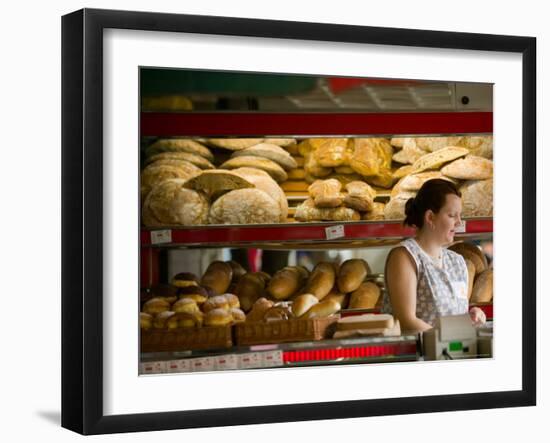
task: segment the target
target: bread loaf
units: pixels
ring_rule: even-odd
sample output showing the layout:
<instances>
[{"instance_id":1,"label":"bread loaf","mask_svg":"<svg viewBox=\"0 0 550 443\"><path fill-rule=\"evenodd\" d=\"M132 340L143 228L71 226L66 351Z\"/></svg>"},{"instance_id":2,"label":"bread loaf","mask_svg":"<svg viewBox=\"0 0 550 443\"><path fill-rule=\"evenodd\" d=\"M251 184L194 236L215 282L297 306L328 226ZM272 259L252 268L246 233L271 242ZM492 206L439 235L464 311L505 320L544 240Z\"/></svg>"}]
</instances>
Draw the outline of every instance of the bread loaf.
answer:
<instances>
[{"instance_id":1,"label":"bread loaf","mask_svg":"<svg viewBox=\"0 0 550 443\"><path fill-rule=\"evenodd\" d=\"M477 156L472 155L468 155L464 158L456 160L448 164L441 169L441 172L448 177L464 180L482 180L492 178L493 174L493 164L492 160Z\"/></svg>"},{"instance_id":2,"label":"bread loaf","mask_svg":"<svg viewBox=\"0 0 550 443\"><path fill-rule=\"evenodd\" d=\"M373 209L374 199L376 196L376 192L367 183L360 181L354 181L347 184L345 187L347 194L344 199L344 205L355 210L363 212L369 211Z\"/></svg>"},{"instance_id":3,"label":"bread loaf","mask_svg":"<svg viewBox=\"0 0 550 443\"><path fill-rule=\"evenodd\" d=\"M205 140L209 145L233 151L241 150L258 144L263 142L265 140L262 138L210 138Z\"/></svg>"},{"instance_id":4,"label":"bread loaf","mask_svg":"<svg viewBox=\"0 0 550 443\"><path fill-rule=\"evenodd\" d=\"M319 302L318 298L311 294L306 293L300 295L293 301L292 306L292 311L295 317L299 317L308 311L311 307Z\"/></svg>"},{"instance_id":5,"label":"bread loaf","mask_svg":"<svg viewBox=\"0 0 550 443\"><path fill-rule=\"evenodd\" d=\"M484 254L479 247L471 243L465 242L457 242L448 247L449 251L450 250L460 254L466 259L468 259L474 263L476 270L476 274L478 274L485 270L488 266L487 260Z\"/></svg>"},{"instance_id":6,"label":"bread loaf","mask_svg":"<svg viewBox=\"0 0 550 443\"><path fill-rule=\"evenodd\" d=\"M457 147L449 146L428 154L424 155L416 160L413 164L415 174L430 169L439 169L444 164L465 156L469 153L468 149Z\"/></svg>"},{"instance_id":7,"label":"bread loaf","mask_svg":"<svg viewBox=\"0 0 550 443\"><path fill-rule=\"evenodd\" d=\"M172 138L170 139L159 139L146 148L146 156L149 157L156 154L164 152L185 152L201 156L212 162L214 161L214 157L212 153L208 148L197 142L191 139L179 138Z\"/></svg>"},{"instance_id":8,"label":"bread loaf","mask_svg":"<svg viewBox=\"0 0 550 443\"><path fill-rule=\"evenodd\" d=\"M406 138L403 143L403 149L392 156L393 160L399 163L406 164L412 164L421 157L427 154L427 151L418 146L415 138Z\"/></svg>"},{"instance_id":9,"label":"bread loaf","mask_svg":"<svg viewBox=\"0 0 550 443\"><path fill-rule=\"evenodd\" d=\"M474 263L469 259L465 258L468 274L468 291L467 295L469 300L470 300L471 296L476 273L476 267Z\"/></svg>"},{"instance_id":10,"label":"bread loaf","mask_svg":"<svg viewBox=\"0 0 550 443\"><path fill-rule=\"evenodd\" d=\"M374 202L373 204L373 208L369 211L362 214L361 218L364 220L373 221L379 220L383 220L386 218L385 217L384 213L386 204L379 202Z\"/></svg>"},{"instance_id":11,"label":"bread loaf","mask_svg":"<svg viewBox=\"0 0 550 443\"><path fill-rule=\"evenodd\" d=\"M210 224L245 224L268 223L278 223L281 219L281 208L279 203L264 191L255 188L253 189L241 189L228 192L216 200L212 205L209 212L209 219Z\"/></svg>"},{"instance_id":12,"label":"bread loaf","mask_svg":"<svg viewBox=\"0 0 550 443\"><path fill-rule=\"evenodd\" d=\"M338 272L337 279L337 286L340 291L344 293L348 293L356 290L365 279L370 271L368 263L362 259L350 259L343 262Z\"/></svg>"},{"instance_id":13,"label":"bread loaf","mask_svg":"<svg viewBox=\"0 0 550 443\"><path fill-rule=\"evenodd\" d=\"M209 203L206 197L201 193L183 187L185 180L179 179L169 179L155 186L149 193L145 199L142 210L142 220L145 226L179 225L195 225L206 224L208 220Z\"/></svg>"},{"instance_id":14,"label":"bread loaf","mask_svg":"<svg viewBox=\"0 0 550 443\"><path fill-rule=\"evenodd\" d=\"M275 181L282 182L288 179L287 174L283 168L271 160L261 157L244 155L237 157L231 158L220 165L220 169L234 169L244 167L249 167L263 170L269 174Z\"/></svg>"},{"instance_id":15,"label":"bread loaf","mask_svg":"<svg viewBox=\"0 0 550 443\"><path fill-rule=\"evenodd\" d=\"M249 156L265 158L270 160L276 163L286 170L297 168L297 164L290 154L279 146L269 143L261 143L251 147L236 151L230 156L232 157Z\"/></svg>"},{"instance_id":16,"label":"bread loaf","mask_svg":"<svg viewBox=\"0 0 550 443\"><path fill-rule=\"evenodd\" d=\"M164 152L152 155L145 160L145 164L153 163L159 160L170 159L183 160L192 164L196 166L201 169L215 169L214 165L210 161L203 157L199 155L194 154L185 152Z\"/></svg>"},{"instance_id":17,"label":"bread loaf","mask_svg":"<svg viewBox=\"0 0 550 443\"><path fill-rule=\"evenodd\" d=\"M258 321L262 321L266 312L273 306L273 302L262 297L255 301L251 308L246 317L246 321L254 322Z\"/></svg>"},{"instance_id":18,"label":"bread loaf","mask_svg":"<svg viewBox=\"0 0 550 443\"><path fill-rule=\"evenodd\" d=\"M257 275L251 273L247 273L240 278L235 289L235 293L239 298L241 309L245 312L250 311L257 300L262 297L265 284L264 280Z\"/></svg>"},{"instance_id":19,"label":"bread loaf","mask_svg":"<svg viewBox=\"0 0 550 443\"><path fill-rule=\"evenodd\" d=\"M403 192L398 194L391 198L384 208L384 218L387 220L403 220L405 217L405 205L407 201L411 198L415 197L415 193L409 192Z\"/></svg>"},{"instance_id":20,"label":"bread loaf","mask_svg":"<svg viewBox=\"0 0 550 443\"><path fill-rule=\"evenodd\" d=\"M316 159L314 153L307 153L304 157L304 168L307 179L308 175L314 177L314 181L317 178L321 178L325 177L331 173L334 169L321 166Z\"/></svg>"},{"instance_id":21,"label":"bread loaf","mask_svg":"<svg viewBox=\"0 0 550 443\"><path fill-rule=\"evenodd\" d=\"M168 179L180 179L187 180L193 177L201 170L191 165L192 167L171 165L158 165L154 163L145 168L141 173L141 181L140 185L141 201L143 202L148 194L156 184L158 184Z\"/></svg>"},{"instance_id":22,"label":"bread loaf","mask_svg":"<svg viewBox=\"0 0 550 443\"><path fill-rule=\"evenodd\" d=\"M310 309L302 315L303 318L310 319L320 317L327 317L334 314L338 313L341 309L340 304L333 299L327 299L329 300L324 300L310 307Z\"/></svg>"},{"instance_id":23,"label":"bread loaf","mask_svg":"<svg viewBox=\"0 0 550 443\"><path fill-rule=\"evenodd\" d=\"M287 266L274 274L267 286L267 291L274 299L281 300L287 299L297 291L302 286L304 279L303 274L298 270L295 267Z\"/></svg>"},{"instance_id":24,"label":"bread loaf","mask_svg":"<svg viewBox=\"0 0 550 443\"><path fill-rule=\"evenodd\" d=\"M493 297L493 269L489 268L484 271L477 276L475 280L470 301L473 303L483 303L490 302Z\"/></svg>"},{"instance_id":25,"label":"bread loaf","mask_svg":"<svg viewBox=\"0 0 550 443\"><path fill-rule=\"evenodd\" d=\"M267 143L273 144L281 147L288 148L294 146L296 146L297 141L293 138L267 138L263 140Z\"/></svg>"},{"instance_id":26,"label":"bread loaf","mask_svg":"<svg viewBox=\"0 0 550 443\"><path fill-rule=\"evenodd\" d=\"M345 309L348 307L349 301L349 294L341 293L339 292L337 288L333 288L329 293L323 300L324 301L328 300L332 300L338 303L341 307L341 309Z\"/></svg>"},{"instance_id":27,"label":"bread loaf","mask_svg":"<svg viewBox=\"0 0 550 443\"><path fill-rule=\"evenodd\" d=\"M406 140L406 138L396 137L394 137L390 139L390 143L393 147L398 148L403 148L404 143Z\"/></svg>"},{"instance_id":28,"label":"bread loaf","mask_svg":"<svg viewBox=\"0 0 550 443\"><path fill-rule=\"evenodd\" d=\"M287 172L288 178L288 180L304 180L305 178L305 170L301 168L297 168Z\"/></svg>"},{"instance_id":29,"label":"bread loaf","mask_svg":"<svg viewBox=\"0 0 550 443\"><path fill-rule=\"evenodd\" d=\"M263 319L263 321L267 322L276 321L287 320L293 317L291 310L287 306L281 305L274 305L265 312Z\"/></svg>"},{"instance_id":30,"label":"bread loaf","mask_svg":"<svg viewBox=\"0 0 550 443\"><path fill-rule=\"evenodd\" d=\"M450 178L445 176L439 171L427 171L424 172L413 174L408 175L399 180L397 184L394 187L391 192L391 197L403 192L417 192L422 186L426 182L433 179L441 179L456 183L456 181Z\"/></svg>"},{"instance_id":31,"label":"bread loaf","mask_svg":"<svg viewBox=\"0 0 550 443\"><path fill-rule=\"evenodd\" d=\"M216 294L222 294L226 293L232 280L233 271L231 266L227 263L222 261L213 261L208 267L201 279L201 285L212 288Z\"/></svg>"},{"instance_id":32,"label":"bread loaf","mask_svg":"<svg viewBox=\"0 0 550 443\"><path fill-rule=\"evenodd\" d=\"M451 146L466 147L463 142L468 137L458 136L451 136L449 137L418 137L414 138L416 146L422 150L430 152L434 152L447 147Z\"/></svg>"},{"instance_id":33,"label":"bread loaf","mask_svg":"<svg viewBox=\"0 0 550 443\"><path fill-rule=\"evenodd\" d=\"M313 200L316 207L323 208L332 208L340 206L343 201L343 196L340 192L342 185L338 180L332 179L326 180L317 180L309 186L308 191L310 196Z\"/></svg>"},{"instance_id":34,"label":"bread loaf","mask_svg":"<svg viewBox=\"0 0 550 443\"><path fill-rule=\"evenodd\" d=\"M493 215L493 179L474 181L467 181L463 184L461 186L459 190L462 195L462 215L466 217L483 216L487 217Z\"/></svg>"},{"instance_id":35,"label":"bread loaf","mask_svg":"<svg viewBox=\"0 0 550 443\"><path fill-rule=\"evenodd\" d=\"M235 173L232 171L214 169L216 170L208 170L196 175L185 182L184 187L202 192L213 200L229 191L247 188L252 188L255 186L240 175Z\"/></svg>"},{"instance_id":36,"label":"bread loaf","mask_svg":"<svg viewBox=\"0 0 550 443\"><path fill-rule=\"evenodd\" d=\"M226 262L231 266L232 270L232 282L238 282L239 279L247 272L240 263L237 262L233 260L230 260Z\"/></svg>"},{"instance_id":37,"label":"bread loaf","mask_svg":"<svg viewBox=\"0 0 550 443\"><path fill-rule=\"evenodd\" d=\"M331 138L324 141L314 152L315 159L321 167L331 168L343 165L348 162L348 139L344 138Z\"/></svg>"},{"instance_id":38,"label":"bread loaf","mask_svg":"<svg viewBox=\"0 0 550 443\"><path fill-rule=\"evenodd\" d=\"M352 309L371 309L375 308L380 296L381 291L379 287L374 283L369 281L361 284L358 289L353 292L350 297L349 308Z\"/></svg>"},{"instance_id":39,"label":"bread loaf","mask_svg":"<svg viewBox=\"0 0 550 443\"><path fill-rule=\"evenodd\" d=\"M144 312L140 312L140 329L147 330L151 329L153 324L153 316L149 314Z\"/></svg>"},{"instance_id":40,"label":"bread loaf","mask_svg":"<svg viewBox=\"0 0 550 443\"><path fill-rule=\"evenodd\" d=\"M360 220L361 217L359 212L353 209L342 206L335 208L317 208L314 203L313 199L309 198L296 207L294 218L298 221L353 221Z\"/></svg>"},{"instance_id":41,"label":"bread loaf","mask_svg":"<svg viewBox=\"0 0 550 443\"><path fill-rule=\"evenodd\" d=\"M320 300L324 298L331 290L335 283L336 277L336 273L334 265L328 262L319 262L314 268L309 277L303 292L313 294Z\"/></svg>"},{"instance_id":42,"label":"bread loaf","mask_svg":"<svg viewBox=\"0 0 550 443\"><path fill-rule=\"evenodd\" d=\"M393 172L393 177L396 179L400 179L408 175L413 172L414 169L412 164L408 164L398 168L398 169Z\"/></svg>"},{"instance_id":43,"label":"bread loaf","mask_svg":"<svg viewBox=\"0 0 550 443\"><path fill-rule=\"evenodd\" d=\"M349 161L350 167L359 174L363 176L375 176L380 174L381 168L389 169L391 166L391 162L393 150L388 140L383 138L355 138L353 141L353 153Z\"/></svg>"}]
</instances>

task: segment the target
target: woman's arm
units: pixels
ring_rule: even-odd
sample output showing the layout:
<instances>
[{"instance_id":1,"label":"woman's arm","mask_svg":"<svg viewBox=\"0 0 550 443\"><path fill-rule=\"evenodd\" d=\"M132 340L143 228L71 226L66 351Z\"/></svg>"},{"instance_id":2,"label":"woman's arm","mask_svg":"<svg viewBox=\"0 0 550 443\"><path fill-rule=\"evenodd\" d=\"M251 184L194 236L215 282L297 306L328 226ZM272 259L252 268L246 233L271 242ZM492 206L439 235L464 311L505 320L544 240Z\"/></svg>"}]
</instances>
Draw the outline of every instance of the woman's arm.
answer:
<instances>
[{"instance_id":1,"label":"woman's arm","mask_svg":"<svg viewBox=\"0 0 550 443\"><path fill-rule=\"evenodd\" d=\"M385 276L386 284L390 299L394 316L399 320L402 330L408 331L421 332L433 327L416 316L417 280L416 267L411 257L404 247L399 247L391 251L386 262Z\"/></svg>"}]
</instances>

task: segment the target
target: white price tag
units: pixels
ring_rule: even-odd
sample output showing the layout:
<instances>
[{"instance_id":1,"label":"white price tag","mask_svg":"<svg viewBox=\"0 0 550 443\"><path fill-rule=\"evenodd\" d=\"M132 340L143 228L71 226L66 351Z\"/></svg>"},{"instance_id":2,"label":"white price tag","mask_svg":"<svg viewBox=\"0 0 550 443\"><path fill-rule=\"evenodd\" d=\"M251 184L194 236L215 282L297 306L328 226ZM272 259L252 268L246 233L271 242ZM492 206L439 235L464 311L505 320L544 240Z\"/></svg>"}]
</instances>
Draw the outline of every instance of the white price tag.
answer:
<instances>
[{"instance_id":1,"label":"white price tag","mask_svg":"<svg viewBox=\"0 0 550 443\"><path fill-rule=\"evenodd\" d=\"M455 230L456 233L465 233L466 231L466 221L463 220L460 226L458 226Z\"/></svg>"},{"instance_id":2,"label":"white price tag","mask_svg":"<svg viewBox=\"0 0 550 443\"><path fill-rule=\"evenodd\" d=\"M243 369L258 368L262 368L262 358L261 353L255 352L250 352L252 353L241 354L239 360L239 368Z\"/></svg>"},{"instance_id":3,"label":"white price tag","mask_svg":"<svg viewBox=\"0 0 550 443\"><path fill-rule=\"evenodd\" d=\"M175 373L190 372L191 370L189 360L183 359L181 360L177 360L167 361L166 364L166 372L171 373Z\"/></svg>"},{"instance_id":4,"label":"white price tag","mask_svg":"<svg viewBox=\"0 0 550 443\"><path fill-rule=\"evenodd\" d=\"M345 237L344 229L344 225L336 225L329 227L325 228L326 234L326 239L329 240Z\"/></svg>"},{"instance_id":5,"label":"white price tag","mask_svg":"<svg viewBox=\"0 0 550 443\"><path fill-rule=\"evenodd\" d=\"M191 359L192 369L193 372L212 371L214 370L215 361L213 357L205 357L201 358Z\"/></svg>"},{"instance_id":6,"label":"white price tag","mask_svg":"<svg viewBox=\"0 0 550 443\"><path fill-rule=\"evenodd\" d=\"M143 374L159 374L167 371L166 370L165 362L149 362L147 363L142 363L140 367L140 373Z\"/></svg>"},{"instance_id":7,"label":"white price tag","mask_svg":"<svg viewBox=\"0 0 550 443\"><path fill-rule=\"evenodd\" d=\"M217 356L215 362L215 370L219 370L238 369L238 359L236 354L230 354L226 355Z\"/></svg>"},{"instance_id":8,"label":"white price tag","mask_svg":"<svg viewBox=\"0 0 550 443\"><path fill-rule=\"evenodd\" d=\"M172 241L171 230L158 230L154 231L151 231L151 243L154 244L160 244L171 243Z\"/></svg>"},{"instance_id":9,"label":"white price tag","mask_svg":"<svg viewBox=\"0 0 550 443\"><path fill-rule=\"evenodd\" d=\"M265 368L271 367L282 366L283 364L283 354L281 350L277 350L275 351L263 352L262 359L262 366Z\"/></svg>"}]
</instances>

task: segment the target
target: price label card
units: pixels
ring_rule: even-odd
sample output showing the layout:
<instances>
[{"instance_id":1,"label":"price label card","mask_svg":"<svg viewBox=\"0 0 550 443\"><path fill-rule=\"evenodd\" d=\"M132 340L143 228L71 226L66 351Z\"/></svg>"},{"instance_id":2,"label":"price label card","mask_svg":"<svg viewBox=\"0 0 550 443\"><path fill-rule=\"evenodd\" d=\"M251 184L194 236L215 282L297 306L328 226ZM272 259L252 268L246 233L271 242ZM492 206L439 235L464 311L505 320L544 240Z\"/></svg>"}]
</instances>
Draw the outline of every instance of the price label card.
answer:
<instances>
[{"instance_id":1,"label":"price label card","mask_svg":"<svg viewBox=\"0 0 550 443\"><path fill-rule=\"evenodd\" d=\"M466 221L463 220L460 226L458 226L455 230L456 233L465 233L466 231Z\"/></svg>"},{"instance_id":2,"label":"price label card","mask_svg":"<svg viewBox=\"0 0 550 443\"><path fill-rule=\"evenodd\" d=\"M147 363L142 363L140 369L140 373L145 374L159 374L167 371L166 370L165 362L149 362Z\"/></svg>"},{"instance_id":3,"label":"price label card","mask_svg":"<svg viewBox=\"0 0 550 443\"><path fill-rule=\"evenodd\" d=\"M264 368L282 366L283 364L283 354L281 350L274 351L262 352L262 365Z\"/></svg>"},{"instance_id":4,"label":"price label card","mask_svg":"<svg viewBox=\"0 0 550 443\"><path fill-rule=\"evenodd\" d=\"M214 370L215 362L214 358L212 357L202 357L204 358L200 358L192 359L192 372L212 371Z\"/></svg>"},{"instance_id":5,"label":"price label card","mask_svg":"<svg viewBox=\"0 0 550 443\"><path fill-rule=\"evenodd\" d=\"M171 243L172 241L171 230L158 230L154 231L151 231L151 243L154 244L160 244Z\"/></svg>"},{"instance_id":6,"label":"price label card","mask_svg":"<svg viewBox=\"0 0 550 443\"><path fill-rule=\"evenodd\" d=\"M236 354L229 354L227 355L217 356L215 362L215 369L217 370L238 369L238 359Z\"/></svg>"},{"instance_id":7,"label":"price label card","mask_svg":"<svg viewBox=\"0 0 550 443\"><path fill-rule=\"evenodd\" d=\"M261 353L257 352L250 352L252 353L241 354L239 361L239 369L262 368L262 358Z\"/></svg>"},{"instance_id":8,"label":"price label card","mask_svg":"<svg viewBox=\"0 0 550 443\"><path fill-rule=\"evenodd\" d=\"M325 228L326 234L326 239L329 240L346 237L345 236L344 229L344 225L337 225Z\"/></svg>"}]
</instances>

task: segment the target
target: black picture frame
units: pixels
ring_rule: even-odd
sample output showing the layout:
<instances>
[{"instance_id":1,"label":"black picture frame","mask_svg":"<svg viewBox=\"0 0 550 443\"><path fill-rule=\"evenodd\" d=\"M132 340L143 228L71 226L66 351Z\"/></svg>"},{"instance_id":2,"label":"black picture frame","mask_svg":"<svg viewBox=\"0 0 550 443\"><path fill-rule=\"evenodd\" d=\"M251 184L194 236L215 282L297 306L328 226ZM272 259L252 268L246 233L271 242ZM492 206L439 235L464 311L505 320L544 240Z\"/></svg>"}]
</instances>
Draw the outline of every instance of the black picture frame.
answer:
<instances>
[{"instance_id":1,"label":"black picture frame","mask_svg":"<svg viewBox=\"0 0 550 443\"><path fill-rule=\"evenodd\" d=\"M97 434L312 420L527 406L536 405L536 83L536 38L527 37L463 33L235 18L89 9L83 9L64 16L62 20L62 426L82 434ZM103 31L110 28L121 29L276 38L433 48L446 48L517 53L522 54L522 150L523 166L522 177L523 195L522 218L523 226L522 299L522 389L514 391L331 402L152 413L106 416L103 411L102 265L103 261L102 201L103 152L102 147Z\"/></svg>"}]
</instances>

